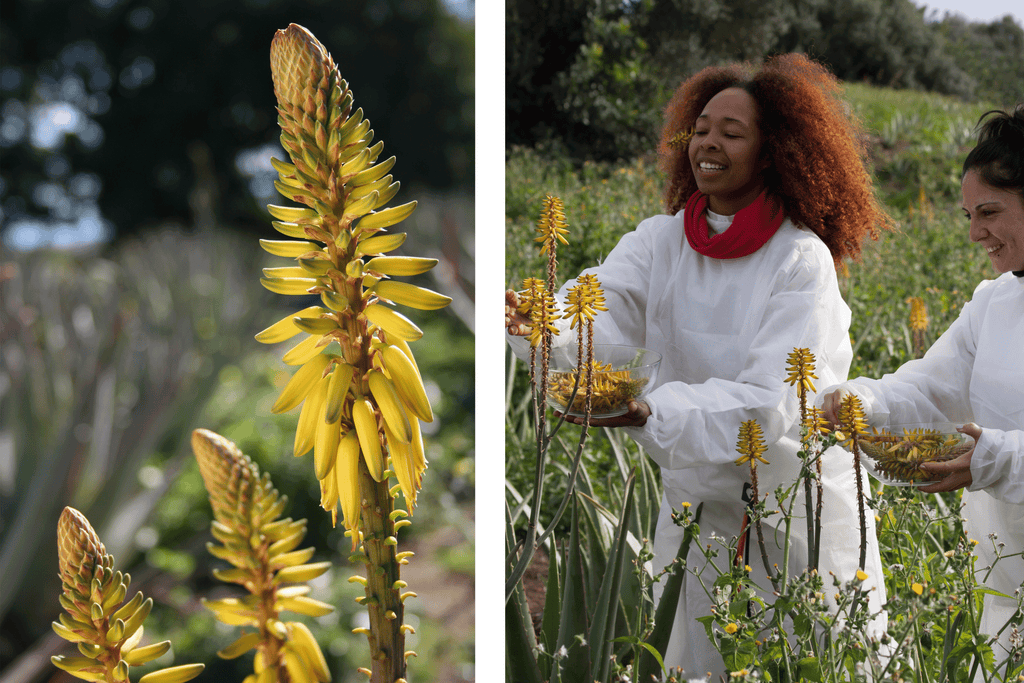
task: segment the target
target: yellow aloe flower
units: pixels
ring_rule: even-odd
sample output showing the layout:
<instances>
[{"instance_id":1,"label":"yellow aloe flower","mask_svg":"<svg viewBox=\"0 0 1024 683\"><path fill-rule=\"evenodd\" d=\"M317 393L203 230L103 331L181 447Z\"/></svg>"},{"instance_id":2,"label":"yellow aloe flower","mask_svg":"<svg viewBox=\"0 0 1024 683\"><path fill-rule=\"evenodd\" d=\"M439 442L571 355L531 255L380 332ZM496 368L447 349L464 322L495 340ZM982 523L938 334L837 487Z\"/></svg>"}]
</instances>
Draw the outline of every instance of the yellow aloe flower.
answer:
<instances>
[{"instance_id":1,"label":"yellow aloe flower","mask_svg":"<svg viewBox=\"0 0 1024 683\"><path fill-rule=\"evenodd\" d=\"M58 559L62 590L59 600L66 613L59 614L59 621L52 623L53 630L64 639L77 644L81 656L59 655L51 657L51 663L79 679L90 681L128 681L130 667L143 665L165 654L171 648L171 642L167 641L139 647L144 631L143 622L153 608L153 600L138 592L129 602L124 602L131 579L130 575L114 570L114 558L107 553L104 545L85 516L75 508L65 507L58 521ZM189 664L162 669L143 676L138 683L184 682L191 680L203 671L205 664Z\"/></svg>"},{"instance_id":2,"label":"yellow aloe flower","mask_svg":"<svg viewBox=\"0 0 1024 683\"><path fill-rule=\"evenodd\" d=\"M815 407L811 406L807 408L807 416L802 424L807 430L810 435L824 435L830 433L830 425L824 416L823 412Z\"/></svg>"},{"instance_id":3,"label":"yellow aloe flower","mask_svg":"<svg viewBox=\"0 0 1024 683\"><path fill-rule=\"evenodd\" d=\"M234 659L255 648L254 668L257 677L266 669L278 680L286 680L285 671L302 668L302 680L324 683L331 680L324 655L307 627L302 622L281 620L282 612L288 611L313 617L325 616L333 611L333 606L308 597L311 588L304 583L325 573L331 567L329 562L309 563L315 548L296 550L306 534L306 520L280 519L288 500L273 488L268 474L260 475L259 468L229 440L209 430L197 429L192 434L192 447L213 508L212 534L222 545L207 543L207 549L213 556L231 563L232 569L215 569L214 574L219 580L244 586L251 594L244 598L202 599L203 604L224 624L255 628L256 632L245 632L230 645L218 652L221 658Z\"/></svg>"},{"instance_id":4,"label":"yellow aloe flower","mask_svg":"<svg viewBox=\"0 0 1024 683\"><path fill-rule=\"evenodd\" d=\"M691 126L689 129L677 132L667 141L667 146L672 149L680 149L686 147L692 138L695 129Z\"/></svg>"},{"instance_id":5,"label":"yellow aloe flower","mask_svg":"<svg viewBox=\"0 0 1024 683\"><path fill-rule=\"evenodd\" d=\"M570 326L571 330L578 327L582 330L584 320L591 322L598 311L607 311L603 290L596 276L592 274L583 274L577 277L577 286L570 288L567 293L567 311L563 317L572 319Z\"/></svg>"},{"instance_id":6,"label":"yellow aloe flower","mask_svg":"<svg viewBox=\"0 0 1024 683\"><path fill-rule=\"evenodd\" d=\"M276 34L271 46L271 66L284 146L293 163L276 162L278 191L307 208L269 206L275 228L293 240L262 241L268 252L297 259L300 277L270 268L261 282L272 291L294 295L319 294L323 305L304 309L256 335L260 342L277 343L304 332L308 336L284 356L286 363L300 366L272 409L281 413L302 405L295 442L296 457L312 450L325 508L337 519L337 501L359 499L358 467L364 467L377 482L389 471L395 474L411 513L424 468L419 420L433 420L409 343L423 336L418 326L392 307L393 303L428 311L448 305L451 298L391 277L421 274L436 265L435 259L385 255L402 245L406 235L385 230L411 215L416 202L383 209L400 187L388 173L395 163L394 157L378 163L382 142L371 145L372 133L361 109L353 110L353 95L327 51L308 30L294 24ZM342 509L343 520L356 545L362 523L354 508Z\"/></svg>"},{"instance_id":7,"label":"yellow aloe flower","mask_svg":"<svg viewBox=\"0 0 1024 683\"><path fill-rule=\"evenodd\" d=\"M838 412L838 418L843 430L844 440L867 434L868 428L860 399L855 394L847 393L841 400Z\"/></svg>"},{"instance_id":8,"label":"yellow aloe flower","mask_svg":"<svg viewBox=\"0 0 1024 683\"><path fill-rule=\"evenodd\" d=\"M769 465L769 462L762 456L766 450L761 427L755 420L742 422L739 432L739 437L736 450L743 456L735 461L737 465L749 463L754 466L757 460Z\"/></svg>"},{"instance_id":9,"label":"yellow aloe flower","mask_svg":"<svg viewBox=\"0 0 1024 683\"><path fill-rule=\"evenodd\" d=\"M537 224L537 230L539 234L535 241L542 244L541 254L553 254L557 247L557 243L568 244L564 236L568 231L562 199L549 194L544 200L541 216Z\"/></svg>"},{"instance_id":10,"label":"yellow aloe flower","mask_svg":"<svg viewBox=\"0 0 1024 683\"><path fill-rule=\"evenodd\" d=\"M787 358L787 370L789 374L786 379L787 383L796 386L798 394L803 399L808 391L815 393L816 389L810 380L819 378L814 374L815 364L815 358L807 348L795 348Z\"/></svg>"},{"instance_id":11,"label":"yellow aloe flower","mask_svg":"<svg viewBox=\"0 0 1024 683\"><path fill-rule=\"evenodd\" d=\"M325 47L306 29L294 24L276 33L271 44L271 70L278 107L281 141L292 163L273 161L280 178L274 186L300 207L269 206L275 228L290 240L261 241L267 252L296 260L297 270L267 271L262 284L273 291L291 295L318 294L322 303L289 316L257 335L258 342L277 343L303 333L307 336L283 356L287 364L299 366L273 408L278 413L301 406L294 447L296 457L313 450L314 470L321 488L321 504L336 522L339 506L354 552L352 558L367 565L365 583L373 680L404 680L405 668L403 601L414 593L400 591L399 567L409 555L397 552L397 531L408 524L426 467L420 422L434 419L410 345L424 333L393 305L433 311L451 302L447 296L393 278L422 274L437 264L435 259L390 255L405 241L405 234L387 230L411 215L416 202L385 208L400 188L389 173L396 158L378 161L384 144L376 141L362 109L355 109L353 94ZM399 490L405 499L405 511L394 507ZM296 677L293 657L285 660L291 677Z\"/></svg>"},{"instance_id":12,"label":"yellow aloe flower","mask_svg":"<svg viewBox=\"0 0 1024 683\"><path fill-rule=\"evenodd\" d=\"M911 310L909 318L909 326L911 330L918 331L923 331L927 329L929 323L928 319L927 310L924 300L920 297L910 297L908 300L911 306Z\"/></svg>"}]
</instances>

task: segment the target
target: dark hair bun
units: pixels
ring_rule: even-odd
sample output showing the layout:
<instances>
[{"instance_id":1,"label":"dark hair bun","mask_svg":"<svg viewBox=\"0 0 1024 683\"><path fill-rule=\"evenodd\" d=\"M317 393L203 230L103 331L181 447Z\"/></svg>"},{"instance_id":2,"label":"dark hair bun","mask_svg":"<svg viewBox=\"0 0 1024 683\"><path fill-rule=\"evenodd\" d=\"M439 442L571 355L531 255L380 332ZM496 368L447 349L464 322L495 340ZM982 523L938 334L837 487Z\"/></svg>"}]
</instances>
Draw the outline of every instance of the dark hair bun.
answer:
<instances>
[{"instance_id":1,"label":"dark hair bun","mask_svg":"<svg viewBox=\"0 0 1024 683\"><path fill-rule=\"evenodd\" d=\"M979 119L979 134L978 143L965 160L963 167L963 175L970 170L978 170L984 182L990 186L1024 195L1024 103L1019 103L1011 113L995 110L987 112Z\"/></svg>"}]
</instances>

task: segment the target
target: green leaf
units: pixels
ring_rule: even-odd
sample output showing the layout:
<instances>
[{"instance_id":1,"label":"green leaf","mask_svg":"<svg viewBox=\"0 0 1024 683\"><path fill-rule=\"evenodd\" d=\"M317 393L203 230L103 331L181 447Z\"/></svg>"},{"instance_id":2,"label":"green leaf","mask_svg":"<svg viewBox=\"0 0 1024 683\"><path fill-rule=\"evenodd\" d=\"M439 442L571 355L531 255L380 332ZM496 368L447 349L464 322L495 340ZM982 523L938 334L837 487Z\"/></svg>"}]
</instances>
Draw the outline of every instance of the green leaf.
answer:
<instances>
[{"instance_id":1,"label":"green leaf","mask_svg":"<svg viewBox=\"0 0 1024 683\"><path fill-rule=\"evenodd\" d=\"M574 495L569 544L565 566L565 576L561 593L562 600L556 651L564 647L567 651L567 657L560 663L565 676L562 680L569 682L577 681L581 683L590 681L589 647L579 643L577 637L587 634L587 615L586 594L584 587L586 579L580 545L580 537L579 502Z\"/></svg>"},{"instance_id":2,"label":"green leaf","mask_svg":"<svg viewBox=\"0 0 1024 683\"><path fill-rule=\"evenodd\" d=\"M635 472L632 472L627 480L621 516L619 520L615 542L609 554L607 566L597 598L589 634L591 647L591 664L596 680L603 681L608 679L610 665L610 643L614 634L614 630L617 613L616 609L620 593L630 519L633 512L633 501L635 478Z\"/></svg>"}]
</instances>

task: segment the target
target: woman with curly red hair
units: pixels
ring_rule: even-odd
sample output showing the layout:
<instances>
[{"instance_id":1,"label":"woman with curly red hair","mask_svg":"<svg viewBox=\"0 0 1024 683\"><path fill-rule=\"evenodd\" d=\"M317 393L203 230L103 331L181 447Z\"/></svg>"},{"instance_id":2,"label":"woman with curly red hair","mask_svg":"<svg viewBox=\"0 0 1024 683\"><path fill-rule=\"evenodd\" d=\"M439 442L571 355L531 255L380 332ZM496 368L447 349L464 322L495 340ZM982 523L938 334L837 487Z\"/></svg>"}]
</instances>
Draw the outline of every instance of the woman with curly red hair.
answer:
<instances>
[{"instance_id":1,"label":"woman with curly red hair","mask_svg":"<svg viewBox=\"0 0 1024 683\"><path fill-rule=\"evenodd\" d=\"M653 567L659 570L673 561L684 531L671 522L672 508L703 503L701 533L730 538L743 530L748 469L735 466L737 434L743 421L757 420L765 434L767 465L758 470L762 492L795 481L799 473L800 423L796 392L786 382L787 356L796 348L807 348L817 358L816 375L826 385L845 380L852 356L849 334L850 310L840 296L835 267L844 258L858 256L863 238L888 225L862 161L859 128L844 109L838 83L825 68L799 55L782 55L757 68L746 65L706 68L682 84L669 104L659 152L668 178L665 195L668 214L647 219L622 239L601 265L590 270L603 284L608 311L595 318L595 341L646 347L663 354L657 385L624 416L592 420L591 425L624 428L661 467L664 494L655 538ZM850 529L858 528L858 507L850 458L840 451L822 457L824 500L819 568L847 581L863 568L872 611L879 613L885 592L872 515L868 513L870 546L865 567L859 567L859 548L848 541ZM665 662L692 675L724 671L725 665L696 618L711 614L711 598L699 578L687 571ZM517 295L506 292L506 337L516 353L526 358L529 322L516 312ZM806 529L794 523L789 575L798 575L807 565ZM783 562L781 551L769 540L769 562ZM575 344L567 324L555 345ZM700 567L702 558L695 548L687 566Z\"/></svg>"}]
</instances>

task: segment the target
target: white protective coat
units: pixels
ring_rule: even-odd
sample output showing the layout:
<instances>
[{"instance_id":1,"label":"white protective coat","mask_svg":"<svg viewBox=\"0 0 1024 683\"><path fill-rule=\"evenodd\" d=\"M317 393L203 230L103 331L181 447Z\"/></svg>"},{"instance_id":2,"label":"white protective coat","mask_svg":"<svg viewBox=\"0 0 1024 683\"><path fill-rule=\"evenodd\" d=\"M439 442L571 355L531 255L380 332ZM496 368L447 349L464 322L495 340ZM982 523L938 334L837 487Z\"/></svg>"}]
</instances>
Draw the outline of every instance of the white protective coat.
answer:
<instances>
[{"instance_id":1,"label":"white protective coat","mask_svg":"<svg viewBox=\"0 0 1024 683\"><path fill-rule=\"evenodd\" d=\"M852 355L848 330L851 313L840 295L831 254L818 237L787 219L768 243L750 256L731 260L708 258L693 251L686 240L681 213L652 217L624 236L602 265L589 270L602 282L609 310L595 317L595 341L641 346L663 354L657 384L646 399L652 413L644 427L626 430L660 466L665 491L655 538L653 567L658 571L674 559L684 532L670 521L671 510L686 502L705 505L700 525L705 543L713 533L728 539L740 533L745 509L740 497L750 469L735 465L738 433L742 421L757 420L766 435L768 465L758 467L761 495L796 480L799 470L799 408L795 388L785 382L788 355L797 347L808 348L817 358L817 381L829 385L846 377ZM835 448L824 457L825 498L820 565L829 599L834 591L828 571L847 581L855 575L859 558L858 519L852 462L844 451ZM681 666L687 674L722 673L726 667L695 618L710 614L710 601L699 581L687 572L665 661L666 666ZM879 612L885 597L872 513L867 511L869 545L866 565L872 612ZM789 571L799 574L806 566L806 527L801 494L797 502ZM769 586L754 542L749 559L759 584ZM782 562L772 527L764 531L772 562ZM518 356L527 359L529 346L523 337L506 336ZM710 226L719 233L731 225L731 218L708 213ZM576 344L565 320L555 345ZM695 547L687 558L691 568L704 564ZM558 295L564 301L570 280ZM703 576L709 585L714 578L710 571ZM884 616L875 623L884 629ZM723 551L717 562L727 562Z\"/></svg>"},{"instance_id":2,"label":"white protective coat","mask_svg":"<svg viewBox=\"0 0 1024 683\"><path fill-rule=\"evenodd\" d=\"M1024 550L1024 279L1007 272L997 279L982 282L954 322L921 359L914 360L878 380L859 378L841 385L862 397L871 426L938 421L975 422L983 429L971 460L972 483L963 495L965 528L970 538L978 541L977 579L989 587L1012 596L1024 583L1024 559L1019 557L1000 559L987 579L983 577L996 558L996 544L1003 544L1001 555L1015 554ZM1016 601L986 594L980 630L993 636L1010 619L1016 608ZM1001 647L1008 647L1011 629L1005 628L996 647L997 662L1006 656Z\"/></svg>"}]
</instances>

